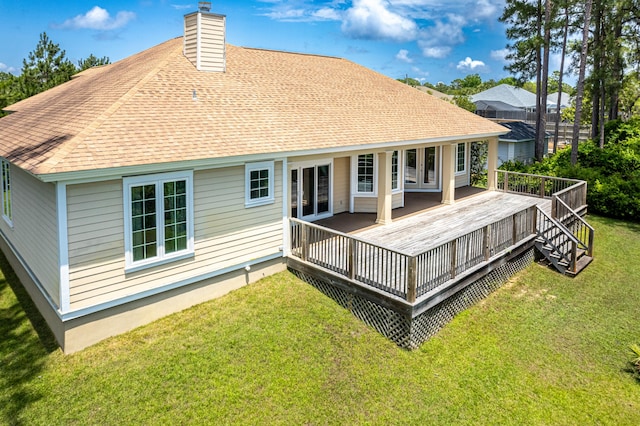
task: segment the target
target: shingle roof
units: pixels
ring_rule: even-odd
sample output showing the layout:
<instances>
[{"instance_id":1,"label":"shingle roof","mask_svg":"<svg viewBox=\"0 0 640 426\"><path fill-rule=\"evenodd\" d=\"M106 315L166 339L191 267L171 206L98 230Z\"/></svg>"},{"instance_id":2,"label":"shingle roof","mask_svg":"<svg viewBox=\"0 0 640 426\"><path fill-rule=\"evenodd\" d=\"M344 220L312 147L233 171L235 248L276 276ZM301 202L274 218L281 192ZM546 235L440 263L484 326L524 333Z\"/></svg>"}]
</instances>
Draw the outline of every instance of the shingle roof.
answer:
<instances>
[{"instance_id":1,"label":"shingle roof","mask_svg":"<svg viewBox=\"0 0 640 426\"><path fill-rule=\"evenodd\" d=\"M501 122L500 124L510 130L509 133L503 135L499 137L499 140L505 141L520 142L535 140L536 138L536 134L535 127L529 124L519 121L512 121L508 122ZM545 132L545 137L549 137L551 135Z\"/></svg>"},{"instance_id":2,"label":"shingle roof","mask_svg":"<svg viewBox=\"0 0 640 426\"><path fill-rule=\"evenodd\" d=\"M486 136L504 133L503 127L344 59L246 48L227 45L227 69L226 73L200 72L182 55L182 37L166 42L113 64L88 70L75 76L71 81L9 107L14 113L0 119L0 156L36 175L267 153L287 153L337 147L354 147L369 144L443 138Z\"/></svg>"}]
</instances>

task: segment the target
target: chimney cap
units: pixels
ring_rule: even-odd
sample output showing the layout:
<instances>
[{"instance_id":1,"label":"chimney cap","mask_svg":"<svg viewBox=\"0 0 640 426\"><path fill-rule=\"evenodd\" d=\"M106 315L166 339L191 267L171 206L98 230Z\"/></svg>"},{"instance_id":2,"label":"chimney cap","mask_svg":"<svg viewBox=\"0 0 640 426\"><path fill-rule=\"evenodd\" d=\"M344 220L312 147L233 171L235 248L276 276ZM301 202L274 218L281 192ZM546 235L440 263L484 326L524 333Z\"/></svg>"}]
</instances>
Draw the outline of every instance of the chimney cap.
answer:
<instances>
[{"instance_id":1,"label":"chimney cap","mask_svg":"<svg viewBox=\"0 0 640 426\"><path fill-rule=\"evenodd\" d=\"M198 7L199 11L204 12L210 12L211 8L211 2L210 2L203 1L198 3Z\"/></svg>"}]
</instances>

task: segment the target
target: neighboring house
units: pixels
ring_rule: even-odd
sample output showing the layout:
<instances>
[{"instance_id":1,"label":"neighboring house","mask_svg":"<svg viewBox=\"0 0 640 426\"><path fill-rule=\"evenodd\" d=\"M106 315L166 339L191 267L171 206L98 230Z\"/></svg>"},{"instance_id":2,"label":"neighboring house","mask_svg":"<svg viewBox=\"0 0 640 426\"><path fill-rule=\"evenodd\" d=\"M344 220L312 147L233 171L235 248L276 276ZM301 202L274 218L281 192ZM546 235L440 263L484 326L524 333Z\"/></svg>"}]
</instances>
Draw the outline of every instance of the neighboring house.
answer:
<instances>
[{"instance_id":1,"label":"neighboring house","mask_svg":"<svg viewBox=\"0 0 640 426\"><path fill-rule=\"evenodd\" d=\"M516 119L525 120L528 112L535 112L537 102L535 94L521 88L505 84L501 84L471 96L471 101L475 103L477 107L476 113L484 117L491 118Z\"/></svg>"},{"instance_id":2,"label":"neighboring house","mask_svg":"<svg viewBox=\"0 0 640 426\"><path fill-rule=\"evenodd\" d=\"M558 92L555 92L548 94L547 101L547 112L557 112L558 108L557 109L558 99ZM560 95L560 110L564 109L570 106L573 100L571 95L563 91Z\"/></svg>"},{"instance_id":3,"label":"neighboring house","mask_svg":"<svg viewBox=\"0 0 640 426\"><path fill-rule=\"evenodd\" d=\"M507 161L518 161L527 164L531 163L535 156L535 144L536 136L535 127L526 123L518 121L510 121L506 122L500 122L500 124L510 130L509 133L500 136L498 146L498 166ZM545 140L548 145L549 134L545 134Z\"/></svg>"},{"instance_id":4,"label":"neighboring house","mask_svg":"<svg viewBox=\"0 0 640 426\"><path fill-rule=\"evenodd\" d=\"M488 188L509 190L518 177L496 172L499 136L508 132L504 127L341 58L237 47L225 43L225 17L202 11L185 15L184 35L107 66L87 69L68 82L6 108L11 114L0 119L2 210L0 246L65 352L74 352L103 339L212 298L289 267L300 272L321 255L325 268L339 260L341 274L348 273L347 288L326 269L312 278L365 298L346 304L354 309L399 309L402 326L384 324L380 327L412 333L421 328L405 322L425 319L423 310L443 297L421 284L431 268L422 264L427 259L368 245L345 235L335 235L311 222L346 213L372 213L378 224L397 224L392 213L405 204L406 196L433 197L446 206L456 206L456 189L470 185L470 143L483 140L488 146ZM414 228L435 238L468 227L484 226L457 249L428 258L446 266L456 280L439 273L436 279L466 307L479 279L510 276L516 256L533 251L535 206L546 199L486 191L519 204L508 213L500 202L483 203L495 214L506 216L493 225L481 224L491 216L478 210L477 217L461 219L475 210L467 208L432 223L447 231L431 231L421 223ZM386 268L396 268L396 278L408 284L387 298L372 276L389 277ZM430 334L423 331L419 337L395 341L410 348ZM543 241L546 231L558 235L551 216L537 240ZM585 186L577 182L578 191L571 199L581 201ZM584 212L583 206L570 204L574 211ZM333 253L322 249L336 242ZM576 261L566 266L575 272Z\"/></svg>"}]
</instances>

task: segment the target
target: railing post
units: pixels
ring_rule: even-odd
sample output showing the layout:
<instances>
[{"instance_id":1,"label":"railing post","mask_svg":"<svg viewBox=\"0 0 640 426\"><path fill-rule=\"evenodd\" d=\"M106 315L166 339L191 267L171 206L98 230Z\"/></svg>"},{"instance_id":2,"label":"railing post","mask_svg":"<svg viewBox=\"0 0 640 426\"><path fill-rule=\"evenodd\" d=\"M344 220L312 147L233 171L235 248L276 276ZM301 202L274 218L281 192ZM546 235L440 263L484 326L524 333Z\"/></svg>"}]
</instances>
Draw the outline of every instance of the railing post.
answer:
<instances>
[{"instance_id":1,"label":"railing post","mask_svg":"<svg viewBox=\"0 0 640 426\"><path fill-rule=\"evenodd\" d=\"M483 228L483 237L484 255L485 261L488 261L490 257L490 249L489 245L490 239L490 225L488 225Z\"/></svg>"},{"instance_id":2,"label":"railing post","mask_svg":"<svg viewBox=\"0 0 640 426\"><path fill-rule=\"evenodd\" d=\"M504 173L504 192L508 192L509 178L509 173L510 172L506 171Z\"/></svg>"},{"instance_id":3,"label":"railing post","mask_svg":"<svg viewBox=\"0 0 640 426\"><path fill-rule=\"evenodd\" d=\"M538 230L538 207L536 206L531 207L531 208L533 212L532 219L532 226L531 233L533 234L537 234Z\"/></svg>"},{"instance_id":4,"label":"railing post","mask_svg":"<svg viewBox=\"0 0 640 426\"><path fill-rule=\"evenodd\" d=\"M593 245L594 235L594 231L593 229L589 229L589 233L588 250L587 255L591 257L593 257Z\"/></svg>"},{"instance_id":5,"label":"railing post","mask_svg":"<svg viewBox=\"0 0 640 426\"><path fill-rule=\"evenodd\" d=\"M540 191L540 198L544 198L545 196L545 187L546 179L543 175L541 178Z\"/></svg>"},{"instance_id":6,"label":"railing post","mask_svg":"<svg viewBox=\"0 0 640 426\"><path fill-rule=\"evenodd\" d=\"M354 280L356 275L356 261L357 257L356 248L356 241L350 237L348 247L348 275L351 280Z\"/></svg>"},{"instance_id":7,"label":"railing post","mask_svg":"<svg viewBox=\"0 0 640 426\"><path fill-rule=\"evenodd\" d=\"M417 256L412 256L407 258L407 291L406 298L407 302L412 303L416 302L417 294Z\"/></svg>"},{"instance_id":8,"label":"railing post","mask_svg":"<svg viewBox=\"0 0 640 426\"><path fill-rule=\"evenodd\" d=\"M517 227L517 217L518 213L514 213L512 216L512 245L515 245L517 241L518 230Z\"/></svg>"},{"instance_id":9,"label":"railing post","mask_svg":"<svg viewBox=\"0 0 640 426\"><path fill-rule=\"evenodd\" d=\"M309 237L308 239L309 227L305 225L307 224L300 223L301 228L302 226L301 233L301 257L303 261L307 261L308 257L308 243Z\"/></svg>"},{"instance_id":10,"label":"railing post","mask_svg":"<svg viewBox=\"0 0 640 426\"><path fill-rule=\"evenodd\" d=\"M451 254L450 271L451 279L454 279L456 275L457 252L457 239L454 239L451 243Z\"/></svg>"},{"instance_id":11,"label":"railing post","mask_svg":"<svg viewBox=\"0 0 640 426\"><path fill-rule=\"evenodd\" d=\"M557 217L557 195L553 195L552 197L551 206L551 218L556 219Z\"/></svg>"}]
</instances>

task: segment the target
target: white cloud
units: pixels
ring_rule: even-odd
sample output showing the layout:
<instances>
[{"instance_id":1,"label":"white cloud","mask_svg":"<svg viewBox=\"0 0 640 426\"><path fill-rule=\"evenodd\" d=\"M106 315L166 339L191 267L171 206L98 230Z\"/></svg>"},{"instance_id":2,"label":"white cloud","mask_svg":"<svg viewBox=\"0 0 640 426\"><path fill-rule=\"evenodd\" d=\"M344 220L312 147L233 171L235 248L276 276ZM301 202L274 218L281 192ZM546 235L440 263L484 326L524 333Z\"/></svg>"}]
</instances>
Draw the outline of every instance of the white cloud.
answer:
<instances>
[{"instance_id":1,"label":"white cloud","mask_svg":"<svg viewBox=\"0 0 640 426\"><path fill-rule=\"evenodd\" d=\"M13 73L17 71L17 69L13 67L11 67L5 64L0 62L0 71L2 72Z\"/></svg>"},{"instance_id":2,"label":"white cloud","mask_svg":"<svg viewBox=\"0 0 640 426\"><path fill-rule=\"evenodd\" d=\"M463 60L458 62L456 68L459 70L465 71L469 71L478 69L482 69L485 67L485 63L481 61L477 60L473 60L469 57L467 57Z\"/></svg>"},{"instance_id":3,"label":"white cloud","mask_svg":"<svg viewBox=\"0 0 640 426\"><path fill-rule=\"evenodd\" d=\"M440 59L448 56L452 49L451 47L447 46L432 47L428 46L422 46L421 40L418 43L422 50L423 56L429 58L433 58Z\"/></svg>"},{"instance_id":4,"label":"white cloud","mask_svg":"<svg viewBox=\"0 0 640 426\"><path fill-rule=\"evenodd\" d=\"M107 10L95 5L93 8L84 14L75 16L74 18L68 19L63 23L55 26L58 28L67 29L89 29L105 31L120 28L124 26L136 17L135 13L127 11L121 11L117 13L115 17L112 17Z\"/></svg>"},{"instance_id":5,"label":"white cloud","mask_svg":"<svg viewBox=\"0 0 640 426\"><path fill-rule=\"evenodd\" d=\"M397 41L407 41L414 40L417 34L418 29L417 25L414 21L394 12L389 9L390 3L385 0L354 0L352 7L347 10L341 27L343 32L353 38L374 39L385 39Z\"/></svg>"},{"instance_id":6,"label":"white cloud","mask_svg":"<svg viewBox=\"0 0 640 426\"><path fill-rule=\"evenodd\" d=\"M505 49L496 50L492 50L490 53L490 57L495 60L500 61L506 62L506 56L509 52L509 50L505 48Z\"/></svg>"},{"instance_id":7,"label":"white cloud","mask_svg":"<svg viewBox=\"0 0 640 426\"><path fill-rule=\"evenodd\" d=\"M312 16L316 18L330 20L340 20L341 18L340 14L334 9L326 7L318 10L312 13Z\"/></svg>"},{"instance_id":8,"label":"white cloud","mask_svg":"<svg viewBox=\"0 0 640 426\"><path fill-rule=\"evenodd\" d=\"M400 61L408 63L412 63L413 61L413 59L408 56L409 51L405 49L401 49L396 55L396 59L400 60Z\"/></svg>"}]
</instances>

